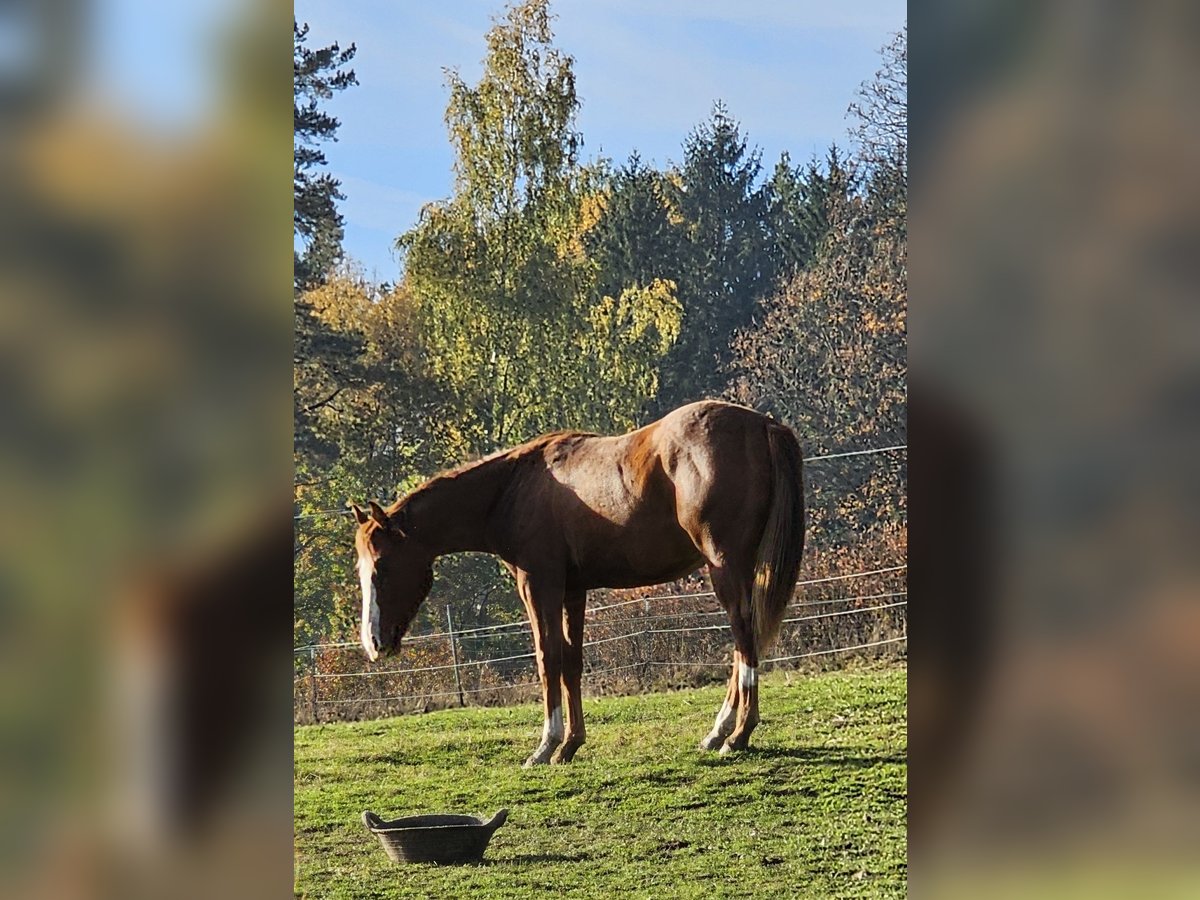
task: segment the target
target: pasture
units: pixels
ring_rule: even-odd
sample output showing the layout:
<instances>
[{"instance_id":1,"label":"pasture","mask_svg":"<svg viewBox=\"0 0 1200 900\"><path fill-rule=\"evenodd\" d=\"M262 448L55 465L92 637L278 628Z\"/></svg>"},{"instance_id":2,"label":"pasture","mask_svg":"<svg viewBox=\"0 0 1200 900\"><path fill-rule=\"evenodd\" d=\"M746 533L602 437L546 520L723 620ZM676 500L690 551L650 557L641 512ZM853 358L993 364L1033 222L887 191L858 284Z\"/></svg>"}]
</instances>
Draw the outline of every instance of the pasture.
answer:
<instances>
[{"instance_id":1,"label":"pasture","mask_svg":"<svg viewBox=\"0 0 1200 900\"><path fill-rule=\"evenodd\" d=\"M901 897L906 895L906 670L896 666L805 675L773 670L761 678L762 718L749 751L722 758L696 749L723 698L724 686L640 696L585 699L588 741L572 764L526 770L519 766L542 730L541 704L487 709L456 709L375 721L302 726L295 728L295 806L296 896L310 898L519 898L546 895L589 898L732 897ZM462 812L486 818L502 807L510 808L509 822L497 831L483 864L458 867L407 866L392 864L358 818L368 808L387 817L428 812Z\"/></svg>"}]
</instances>

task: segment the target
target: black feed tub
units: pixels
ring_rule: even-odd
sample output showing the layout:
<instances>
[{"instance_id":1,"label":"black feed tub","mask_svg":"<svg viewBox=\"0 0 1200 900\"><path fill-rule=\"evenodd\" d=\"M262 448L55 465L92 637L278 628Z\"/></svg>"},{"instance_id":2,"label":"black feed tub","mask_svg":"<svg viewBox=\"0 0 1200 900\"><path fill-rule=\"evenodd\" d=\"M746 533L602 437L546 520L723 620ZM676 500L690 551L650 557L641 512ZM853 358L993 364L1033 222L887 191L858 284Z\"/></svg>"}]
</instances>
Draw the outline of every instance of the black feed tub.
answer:
<instances>
[{"instance_id":1,"label":"black feed tub","mask_svg":"<svg viewBox=\"0 0 1200 900\"><path fill-rule=\"evenodd\" d=\"M367 828L378 837L389 857L396 862L425 863L462 863L480 860L494 832L507 819L508 811L502 808L487 823L469 815L430 815L412 816L386 821L371 811L364 811L362 819Z\"/></svg>"}]
</instances>

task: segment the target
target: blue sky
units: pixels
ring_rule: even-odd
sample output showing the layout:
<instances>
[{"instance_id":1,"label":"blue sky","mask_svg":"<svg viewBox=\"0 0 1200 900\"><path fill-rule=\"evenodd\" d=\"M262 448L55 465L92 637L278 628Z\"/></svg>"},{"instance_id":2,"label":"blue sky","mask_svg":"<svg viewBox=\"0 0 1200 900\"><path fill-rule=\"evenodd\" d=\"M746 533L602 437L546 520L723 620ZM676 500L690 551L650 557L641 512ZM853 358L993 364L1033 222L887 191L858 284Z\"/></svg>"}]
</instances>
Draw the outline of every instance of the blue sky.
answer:
<instances>
[{"instance_id":1,"label":"blue sky","mask_svg":"<svg viewBox=\"0 0 1200 900\"><path fill-rule=\"evenodd\" d=\"M900 0L857 0L851 3L761 0L555 0L557 46L574 56L584 159L603 154L621 163L633 149L660 167L680 159L685 136L709 115L714 100L723 99L769 168L786 149L797 163L823 154L832 142L847 146L845 110L858 88L879 66L878 50L906 21L906 4ZM452 159L443 120L447 95L442 68L455 68L470 82L478 78L485 50L484 35L503 8L502 0L447 0L441 3L387 0L297 0L296 19L310 24L309 46L358 44L353 66L361 83L337 96L326 107L342 121L338 142L325 147L330 171L343 182L346 251L379 280L396 280L400 270L391 247L396 237L414 223L422 203L448 196L452 186Z\"/></svg>"},{"instance_id":2,"label":"blue sky","mask_svg":"<svg viewBox=\"0 0 1200 900\"><path fill-rule=\"evenodd\" d=\"M172 0L166 3L143 0L97 0L86 6L87 15L80 17L85 30L83 92L106 104L112 104L139 123L168 133L185 132L203 122L220 98L221 86L217 52L245 11L240 0Z\"/></svg>"}]
</instances>

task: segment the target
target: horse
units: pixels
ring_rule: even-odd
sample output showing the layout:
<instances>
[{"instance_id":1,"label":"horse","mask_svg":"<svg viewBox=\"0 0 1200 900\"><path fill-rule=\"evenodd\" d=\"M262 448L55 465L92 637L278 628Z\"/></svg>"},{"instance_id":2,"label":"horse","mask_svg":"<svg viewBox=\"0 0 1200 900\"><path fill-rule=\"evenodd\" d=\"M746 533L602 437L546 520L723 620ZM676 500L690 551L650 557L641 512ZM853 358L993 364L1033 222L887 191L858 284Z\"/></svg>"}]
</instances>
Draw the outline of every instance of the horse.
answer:
<instances>
[{"instance_id":1,"label":"horse","mask_svg":"<svg viewBox=\"0 0 1200 900\"><path fill-rule=\"evenodd\" d=\"M725 754L746 749L759 717L757 664L777 634L798 577L804 538L802 453L791 429L752 409L710 399L686 405L637 430L611 437L568 430L550 433L436 476L385 509L372 500L365 511L355 504L357 568L362 594L361 643L370 661L395 651L432 587L434 559L444 554L474 550L497 555L512 573L532 629L544 705L543 737L524 766L570 762L585 741L581 687L585 603L590 589L643 587L672 581L708 565L714 591L728 615L734 642L733 664L723 705L700 748Z\"/></svg>"}]
</instances>

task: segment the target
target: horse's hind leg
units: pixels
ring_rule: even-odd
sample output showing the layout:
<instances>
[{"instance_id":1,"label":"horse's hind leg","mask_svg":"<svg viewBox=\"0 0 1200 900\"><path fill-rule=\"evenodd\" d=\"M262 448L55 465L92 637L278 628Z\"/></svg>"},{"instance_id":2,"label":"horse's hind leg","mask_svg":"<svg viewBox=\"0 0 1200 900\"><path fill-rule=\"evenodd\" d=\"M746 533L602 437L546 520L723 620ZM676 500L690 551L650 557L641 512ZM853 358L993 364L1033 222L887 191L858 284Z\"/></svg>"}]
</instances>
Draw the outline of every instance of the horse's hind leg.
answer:
<instances>
[{"instance_id":1,"label":"horse's hind leg","mask_svg":"<svg viewBox=\"0 0 1200 900\"><path fill-rule=\"evenodd\" d=\"M711 574L715 592L728 612L735 645L734 670L730 684L730 694L737 697L735 723L720 749L721 754L747 749L751 734L759 721L758 684L758 657L749 615L750 581L725 567L711 567Z\"/></svg>"},{"instance_id":2,"label":"horse's hind leg","mask_svg":"<svg viewBox=\"0 0 1200 900\"><path fill-rule=\"evenodd\" d=\"M585 743L586 735L584 724L581 688L581 680L583 668L583 638L586 591L572 591L565 595L563 615L563 635L562 682L566 711L566 737L550 761L554 764L570 762L579 748Z\"/></svg>"},{"instance_id":3,"label":"horse's hind leg","mask_svg":"<svg viewBox=\"0 0 1200 900\"><path fill-rule=\"evenodd\" d=\"M739 702L735 727L726 740L720 751L722 755L734 751L744 750L748 747L751 734L759 722L757 657L751 653L738 652L738 684Z\"/></svg>"},{"instance_id":4,"label":"horse's hind leg","mask_svg":"<svg viewBox=\"0 0 1200 900\"><path fill-rule=\"evenodd\" d=\"M772 484L769 471L759 472L756 460L769 450L763 437L758 448L750 435L741 440L724 434L722 446L695 452L691 467L681 466L675 479L680 523L708 564L714 592L727 613L734 638L733 666L725 701L711 733L700 743L704 749L743 750L758 722L757 656L751 624L751 593L758 545L770 507Z\"/></svg>"}]
</instances>

